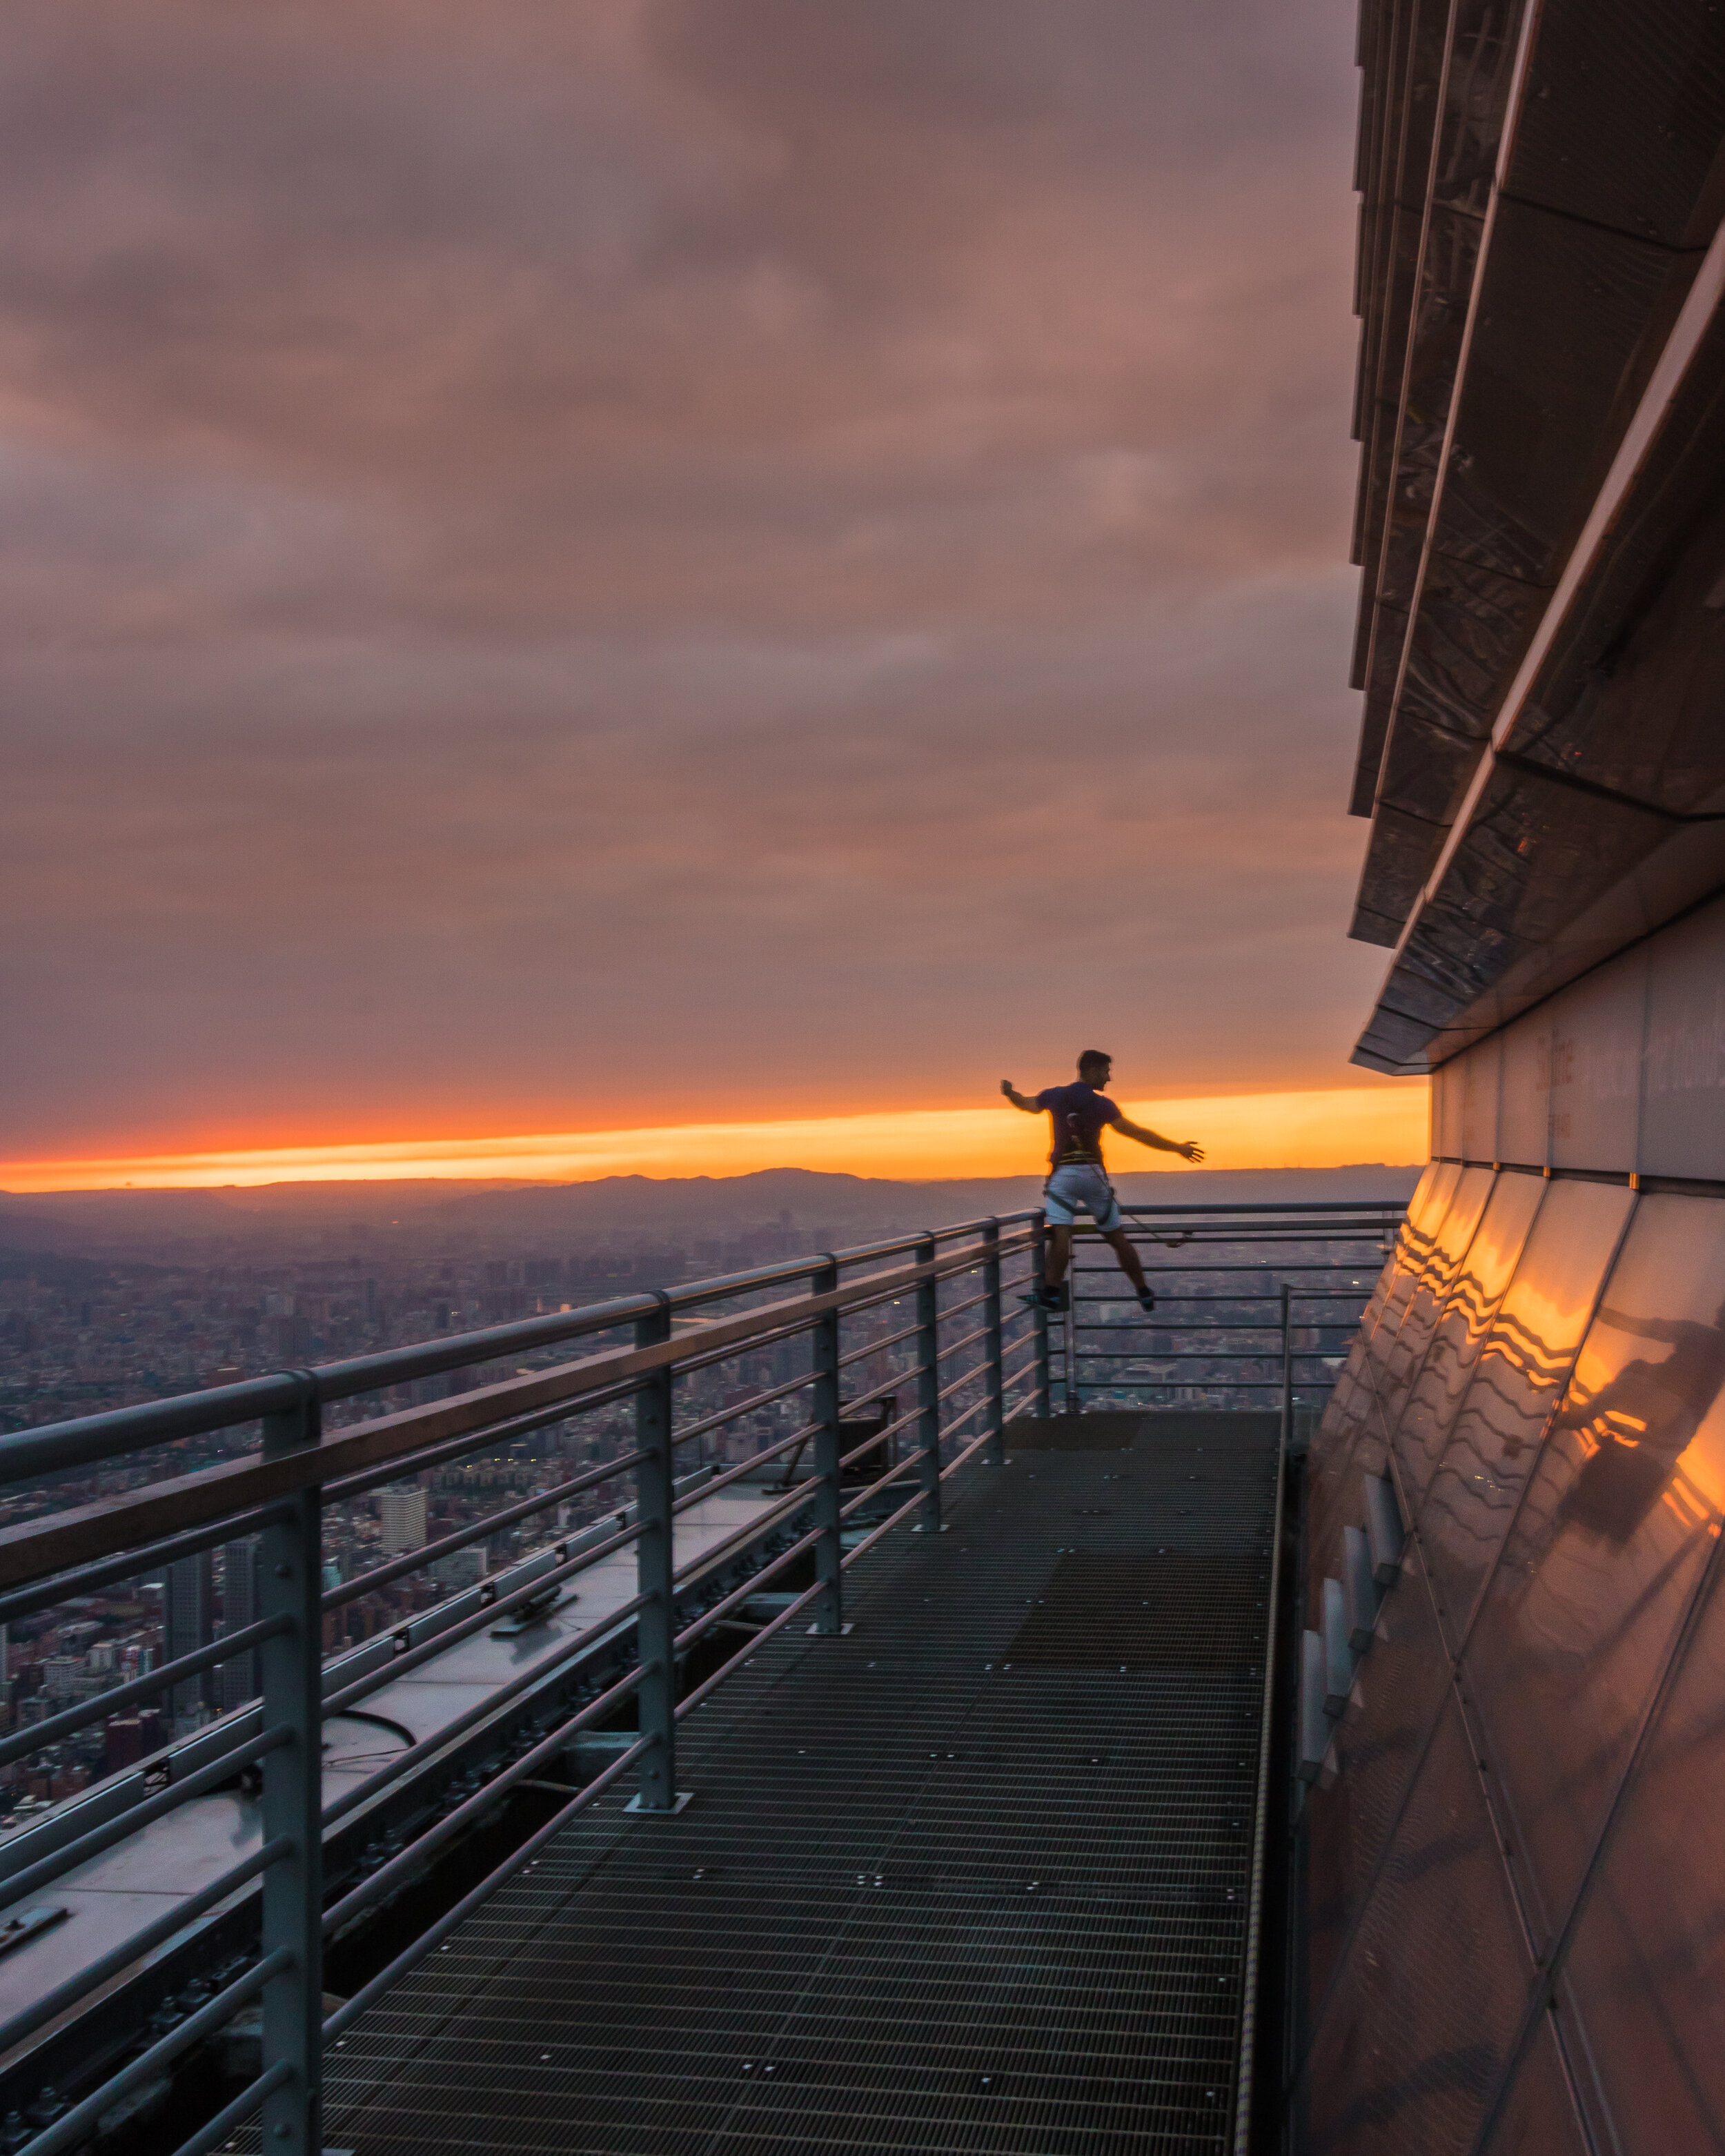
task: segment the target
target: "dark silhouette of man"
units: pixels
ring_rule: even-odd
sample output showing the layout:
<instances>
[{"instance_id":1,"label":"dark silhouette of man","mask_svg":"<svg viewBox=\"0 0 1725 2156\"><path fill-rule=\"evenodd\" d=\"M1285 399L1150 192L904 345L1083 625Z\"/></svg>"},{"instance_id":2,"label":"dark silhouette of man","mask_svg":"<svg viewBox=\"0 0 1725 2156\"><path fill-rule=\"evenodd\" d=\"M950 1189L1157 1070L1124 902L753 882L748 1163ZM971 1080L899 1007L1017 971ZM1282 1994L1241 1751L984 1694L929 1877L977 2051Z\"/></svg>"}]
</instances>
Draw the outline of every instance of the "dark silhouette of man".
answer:
<instances>
[{"instance_id":1,"label":"dark silhouette of man","mask_svg":"<svg viewBox=\"0 0 1725 2156\"><path fill-rule=\"evenodd\" d=\"M1025 1301L1048 1311L1060 1311L1069 1306L1065 1277L1077 1209L1087 1209L1101 1236L1109 1244L1144 1311L1153 1310L1155 1300L1136 1251L1126 1235L1117 1199L1106 1175L1101 1152L1101 1133L1106 1127L1151 1148L1174 1152L1194 1164L1204 1159L1204 1150L1194 1142L1174 1141L1131 1122L1105 1094L1111 1075L1111 1058L1091 1049L1079 1056L1077 1083L1045 1089L1031 1099L1018 1093L1009 1079L1001 1081L1001 1091L1014 1107L1028 1114L1049 1113L1053 1128L1049 1173L1044 1192L1047 1237L1045 1281Z\"/></svg>"}]
</instances>

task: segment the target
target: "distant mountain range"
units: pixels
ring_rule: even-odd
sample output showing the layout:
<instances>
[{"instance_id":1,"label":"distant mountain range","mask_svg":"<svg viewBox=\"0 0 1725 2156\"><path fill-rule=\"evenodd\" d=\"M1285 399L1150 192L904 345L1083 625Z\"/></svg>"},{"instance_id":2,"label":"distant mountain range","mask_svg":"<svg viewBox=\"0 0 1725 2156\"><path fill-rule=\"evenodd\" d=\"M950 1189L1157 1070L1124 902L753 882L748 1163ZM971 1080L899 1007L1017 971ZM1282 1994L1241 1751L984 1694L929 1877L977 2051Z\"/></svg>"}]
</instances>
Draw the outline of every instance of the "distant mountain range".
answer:
<instances>
[{"instance_id":1,"label":"distant mountain range","mask_svg":"<svg viewBox=\"0 0 1725 2156\"><path fill-rule=\"evenodd\" d=\"M0 1250L138 1256L189 1245L266 1247L330 1233L408 1231L429 1239L455 1232L489 1245L561 1245L591 1239L639 1238L656 1243L772 1224L794 1232L842 1226L866 1235L1033 1208L1041 1191L1038 1176L906 1182L785 1168L723 1178L652 1178L634 1174L566 1184L453 1181L287 1183L208 1189L128 1190L0 1195ZM1123 1201L1142 1204L1407 1198L1420 1174L1419 1166L1368 1164L1328 1169L1124 1173L1115 1179Z\"/></svg>"}]
</instances>

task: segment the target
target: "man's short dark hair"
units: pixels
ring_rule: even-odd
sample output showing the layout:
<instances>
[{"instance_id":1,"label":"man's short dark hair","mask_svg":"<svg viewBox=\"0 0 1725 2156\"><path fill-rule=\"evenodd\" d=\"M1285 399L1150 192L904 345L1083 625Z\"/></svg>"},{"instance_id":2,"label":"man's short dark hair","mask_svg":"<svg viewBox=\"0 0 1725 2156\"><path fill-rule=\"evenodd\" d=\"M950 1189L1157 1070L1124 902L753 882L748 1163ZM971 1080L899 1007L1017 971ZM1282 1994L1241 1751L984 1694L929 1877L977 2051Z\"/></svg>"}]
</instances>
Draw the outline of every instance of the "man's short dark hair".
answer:
<instances>
[{"instance_id":1,"label":"man's short dark hair","mask_svg":"<svg viewBox=\"0 0 1725 2156\"><path fill-rule=\"evenodd\" d=\"M1086 1070L1104 1066L1111 1066L1111 1056L1106 1053L1091 1049L1081 1052L1077 1061L1077 1070L1081 1077Z\"/></svg>"}]
</instances>

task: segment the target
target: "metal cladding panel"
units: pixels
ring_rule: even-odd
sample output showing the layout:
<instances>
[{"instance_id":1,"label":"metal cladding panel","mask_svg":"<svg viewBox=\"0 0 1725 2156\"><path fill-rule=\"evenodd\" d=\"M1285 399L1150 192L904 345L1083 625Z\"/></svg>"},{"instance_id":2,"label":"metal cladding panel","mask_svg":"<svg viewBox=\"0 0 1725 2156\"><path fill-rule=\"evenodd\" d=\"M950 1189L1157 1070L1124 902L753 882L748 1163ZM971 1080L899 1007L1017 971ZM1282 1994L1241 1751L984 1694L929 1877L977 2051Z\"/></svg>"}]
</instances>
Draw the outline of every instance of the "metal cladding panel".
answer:
<instances>
[{"instance_id":1,"label":"metal cladding panel","mask_svg":"<svg viewBox=\"0 0 1725 2156\"><path fill-rule=\"evenodd\" d=\"M1531 59L1527 90L1519 117L1508 183L1514 192L1574 217L1680 248L1692 239L1697 201L1707 187L1725 125L1725 13L1705 0L1637 0L1634 8L1550 5L1543 11Z\"/></svg>"},{"instance_id":2,"label":"metal cladding panel","mask_svg":"<svg viewBox=\"0 0 1725 2156\"><path fill-rule=\"evenodd\" d=\"M1475 1235L1392 1437L1403 1497L1417 1522L1424 1499L1536 1216L1550 1186L1542 1178L1508 1173L1497 1177L1481 1225Z\"/></svg>"},{"instance_id":3,"label":"metal cladding panel","mask_svg":"<svg viewBox=\"0 0 1725 2156\"><path fill-rule=\"evenodd\" d=\"M1578 2115L1574 2094L1550 2015L1542 2014L1497 2122L1485 2144L1481 2156L1591 2156Z\"/></svg>"},{"instance_id":4,"label":"metal cladding panel","mask_svg":"<svg viewBox=\"0 0 1725 2156\"><path fill-rule=\"evenodd\" d=\"M1384 1599L1374 1638L1332 1734L1332 1749L1306 1804L1308 1872L1307 1982L1312 2010L1320 2012L1348 1936L1367 1899L1378 1860L1393 1830L1448 1688L1450 1666L1417 1559L1396 1589Z\"/></svg>"},{"instance_id":5,"label":"metal cladding panel","mask_svg":"<svg viewBox=\"0 0 1725 2156\"><path fill-rule=\"evenodd\" d=\"M1500 195L1456 417L1435 542L1442 552L1525 584L1552 586L1608 465L1615 434L1606 424L1636 373L1637 347L1674 271L1670 249Z\"/></svg>"},{"instance_id":6,"label":"metal cladding panel","mask_svg":"<svg viewBox=\"0 0 1725 2156\"><path fill-rule=\"evenodd\" d=\"M1565 1180L1553 1183L1497 1313L1444 1455L1420 1514L1420 1530L1432 1572L1435 1595L1453 1647L1461 1646L1480 1588L1494 1564L1538 1450L1546 1423L1568 1377L1607 1267L1635 1199L1620 1185Z\"/></svg>"},{"instance_id":7,"label":"metal cladding panel","mask_svg":"<svg viewBox=\"0 0 1725 2156\"><path fill-rule=\"evenodd\" d=\"M1645 1173L1725 1180L1725 901L1668 930L1649 947L1650 970L1640 1165Z\"/></svg>"},{"instance_id":8,"label":"metal cladding panel","mask_svg":"<svg viewBox=\"0 0 1725 2156\"><path fill-rule=\"evenodd\" d=\"M1459 1174L1450 1205L1435 1236L1430 1256L1421 1271L1392 1345L1380 1358L1376 1383L1385 1436L1394 1430L1405 1400L1430 1348L1436 1326L1479 1224L1493 1183L1491 1170L1484 1167L1468 1167Z\"/></svg>"},{"instance_id":9,"label":"metal cladding panel","mask_svg":"<svg viewBox=\"0 0 1725 2156\"><path fill-rule=\"evenodd\" d=\"M1308 1544L1314 1555L1308 1581L1311 1622L1317 1622L1322 1573L1339 1571L1341 1543L1363 1455L1375 1472L1381 1464L1388 1432L1380 1406L1399 1332L1421 1276L1433 1260L1438 1236L1464 1171L1450 1163L1435 1162L1429 1167L1417 1188L1401 1229L1311 1448L1308 1461Z\"/></svg>"},{"instance_id":10,"label":"metal cladding panel","mask_svg":"<svg viewBox=\"0 0 1725 2156\"><path fill-rule=\"evenodd\" d=\"M1497 1159L1523 1165L1544 1167L1549 1157L1551 1031L1548 1013L1533 1012L1507 1029L1502 1037L1502 1058Z\"/></svg>"},{"instance_id":11,"label":"metal cladding panel","mask_svg":"<svg viewBox=\"0 0 1725 2156\"><path fill-rule=\"evenodd\" d=\"M1725 1597L1718 1593L1716 1558L1707 1606L1686 1648L1676 1680L1646 1742L1579 1910L1564 1971L1570 2002L1586 2033L1585 2056L1576 2061L1584 2102L1601 2145L1632 2156L1664 2156L1725 2146L1725 2046L1721 2043L1720 1939L1725 1936L1725 1837L1719 1833L1719 1792L1725 1784Z\"/></svg>"},{"instance_id":12,"label":"metal cladding panel","mask_svg":"<svg viewBox=\"0 0 1725 2156\"><path fill-rule=\"evenodd\" d=\"M1492 1037L1460 1056L1463 1100L1461 1157L1473 1162L1491 1162L1499 1158L1497 1142L1502 1065L1502 1039Z\"/></svg>"},{"instance_id":13,"label":"metal cladding panel","mask_svg":"<svg viewBox=\"0 0 1725 2156\"><path fill-rule=\"evenodd\" d=\"M1657 1194L1641 1200L1481 1605L1464 1661L1465 1686L1502 1789L1530 1925L1542 1950L1555 1941L1580 1883L1643 1714L1655 1693L1719 1532L1725 1486L1725 1202Z\"/></svg>"},{"instance_id":14,"label":"metal cladding panel","mask_svg":"<svg viewBox=\"0 0 1725 2156\"><path fill-rule=\"evenodd\" d=\"M1431 1076L1432 1151L1436 1157L1450 1159L1462 1159L1465 1125L1465 1072L1458 1058L1440 1067Z\"/></svg>"},{"instance_id":15,"label":"metal cladding panel","mask_svg":"<svg viewBox=\"0 0 1725 2156\"><path fill-rule=\"evenodd\" d=\"M1647 980L1645 951L1632 952L1561 993L1548 1008L1551 1030L1550 1129L1553 1165L1626 1173L1636 1169L1642 1044Z\"/></svg>"},{"instance_id":16,"label":"metal cladding panel","mask_svg":"<svg viewBox=\"0 0 1725 2156\"><path fill-rule=\"evenodd\" d=\"M1314 2035L1306 2076L1312 2146L1328 2156L1423 2156L1470 2150L1506 2066L1532 1979L1506 1872L1461 1717L1451 1697L1441 1706L1435 1734Z\"/></svg>"}]
</instances>

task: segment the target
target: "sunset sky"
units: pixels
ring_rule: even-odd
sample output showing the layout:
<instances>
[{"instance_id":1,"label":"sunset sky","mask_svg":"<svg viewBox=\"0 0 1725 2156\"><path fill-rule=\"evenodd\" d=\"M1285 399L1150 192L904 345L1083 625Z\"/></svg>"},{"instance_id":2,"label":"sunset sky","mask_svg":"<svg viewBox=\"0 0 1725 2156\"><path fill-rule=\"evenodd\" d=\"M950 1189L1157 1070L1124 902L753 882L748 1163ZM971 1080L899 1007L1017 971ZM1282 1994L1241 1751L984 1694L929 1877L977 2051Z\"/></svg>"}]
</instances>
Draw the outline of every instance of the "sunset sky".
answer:
<instances>
[{"instance_id":1,"label":"sunset sky","mask_svg":"<svg viewBox=\"0 0 1725 2156\"><path fill-rule=\"evenodd\" d=\"M12 0L0 84L0 430L5 1071L0 1186L124 1178L144 1160L227 1181L249 1152L381 1174L379 1145L498 1174L494 1140L583 1174L620 1149L720 1168L775 1144L796 1164L930 1174L996 1144L928 1117L984 1111L1034 1165L1034 1129L999 1107L997 1082L1053 1083L1083 1045L1113 1051L1122 1100L1213 1115L1217 1165L1424 1153L1422 1091L1347 1066L1384 955L1343 939L1365 826L1343 814L1358 701L1348 690L1353 70L1352 0Z\"/></svg>"}]
</instances>

